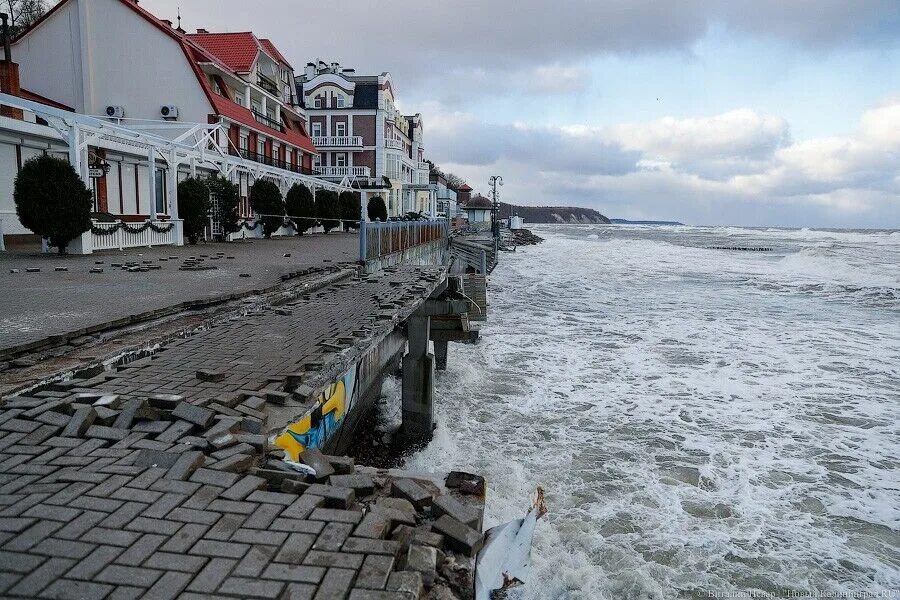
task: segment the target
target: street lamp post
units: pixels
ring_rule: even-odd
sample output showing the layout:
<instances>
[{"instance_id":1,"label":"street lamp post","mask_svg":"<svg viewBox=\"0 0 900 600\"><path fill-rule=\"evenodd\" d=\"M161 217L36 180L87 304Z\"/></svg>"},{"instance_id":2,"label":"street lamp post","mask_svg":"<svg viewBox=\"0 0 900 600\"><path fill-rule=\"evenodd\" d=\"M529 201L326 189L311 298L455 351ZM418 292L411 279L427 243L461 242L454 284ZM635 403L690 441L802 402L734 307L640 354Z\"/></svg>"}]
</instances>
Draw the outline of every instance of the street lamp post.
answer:
<instances>
[{"instance_id":1,"label":"street lamp post","mask_svg":"<svg viewBox=\"0 0 900 600\"><path fill-rule=\"evenodd\" d=\"M489 185L491 186L492 200L492 231L493 237L498 238L499 236L499 207L497 186L503 186L503 181L502 176L494 175L489 178Z\"/></svg>"}]
</instances>

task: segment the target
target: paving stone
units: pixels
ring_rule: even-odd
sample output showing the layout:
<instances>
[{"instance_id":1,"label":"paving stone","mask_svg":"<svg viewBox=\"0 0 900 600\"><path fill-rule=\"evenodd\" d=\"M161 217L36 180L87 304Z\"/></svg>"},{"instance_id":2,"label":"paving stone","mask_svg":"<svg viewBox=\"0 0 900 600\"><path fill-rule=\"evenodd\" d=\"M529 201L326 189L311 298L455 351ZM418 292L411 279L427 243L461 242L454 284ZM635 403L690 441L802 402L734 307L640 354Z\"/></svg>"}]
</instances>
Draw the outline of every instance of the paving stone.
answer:
<instances>
[{"instance_id":1,"label":"paving stone","mask_svg":"<svg viewBox=\"0 0 900 600\"><path fill-rule=\"evenodd\" d=\"M359 572L355 583L355 587L360 588L381 590L385 588L389 576L393 568L394 562L394 558L390 556L378 555L367 555Z\"/></svg>"},{"instance_id":2,"label":"paving stone","mask_svg":"<svg viewBox=\"0 0 900 600\"><path fill-rule=\"evenodd\" d=\"M160 533L171 536L181 527L181 523L177 522L160 519L151 519L143 517L137 517L126 525L126 529L148 533Z\"/></svg>"},{"instance_id":3,"label":"paving stone","mask_svg":"<svg viewBox=\"0 0 900 600\"><path fill-rule=\"evenodd\" d=\"M146 600L172 600L178 597L182 591L191 580L191 575L186 573L170 572L165 572L147 592L142 598Z\"/></svg>"},{"instance_id":4,"label":"paving stone","mask_svg":"<svg viewBox=\"0 0 900 600\"><path fill-rule=\"evenodd\" d=\"M241 479L241 475L203 468L198 468L191 476L190 481L205 484L209 484L222 487L227 488L237 485ZM244 498L228 498L234 500L241 500Z\"/></svg>"},{"instance_id":5,"label":"paving stone","mask_svg":"<svg viewBox=\"0 0 900 600\"><path fill-rule=\"evenodd\" d=\"M243 577L258 577L265 567L272 562L274 556L278 550L277 546L269 545L252 545L248 551L235 568L231 575Z\"/></svg>"},{"instance_id":6,"label":"paving stone","mask_svg":"<svg viewBox=\"0 0 900 600\"><path fill-rule=\"evenodd\" d=\"M203 452L197 451L189 451L181 454L176 462L170 468L165 477L169 479L173 479L183 481L188 479L195 470L204 464L205 456Z\"/></svg>"},{"instance_id":7,"label":"paving stone","mask_svg":"<svg viewBox=\"0 0 900 600\"><path fill-rule=\"evenodd\" d=\"M209 427L212 423L216 413L212 410L191 404L187 402L180 402L171 414L175 417L197 425L204 429Z\"/></svg>"},{"instance_id":8,"label":"paving stone","mask_svg":"<svg viewBox=\"0 0 900 600\"><path fill-rule=\"evenodd\" d=\"M100 544L108 544L116 546L126 547L131 545L139 538L140 534L135 532L115 529L109 529L101 527L96 527L87 531L80 539L83 541Z\"/></svg>"},{"instance_id":9,"label":"paving stone","mask_svg":"<svg viewBox=\"0 0 900 600\"><path fill-rule=\"evenodd\" d=\"M386 591L393 591L402 593L410 600L417 600L425 595L423 578L419 572L411 571L396 571L390 574L386 587Z\"/></svg>"},{"instance_id":10,"label":"paving stone","mask_svg":"<svg viewBox=\"0 0 900 600\"><path fill-rule=\"evenodd\" d=\"M268 580L263 580L235 577L229 577L222 585L222 590L228 590L228 593L244 597L269 598L278 598L281 592L285 587L285 583L280 581Z\"/></svg>"},{"instance_id":11,"label":"paving stone","mask_svg":"<svg viewBox=\"0 0 900 600\"><path fill-rule=\"evenodd\" d=\"M139 566L151 555L152 555L161 544L166 541L168 536L149 534L145 534L117 558L115 562L121 564L135 566Z\"/></svg>"},{"instance_id":12,"label":"paving stone","mask_svg":"<svg viewBox=\"0 0 900 600\"><path fill-rule=\"evenodd\" d=\"M237 564L237 560L224 558L212 558L207 564L192 580L188 585L187 589L194 592L209 593L213 593L228 576L233 568Z\"/></svg>"},{"instance_id":13,"label":"paving stone","mask_svg":"<svg viewBox=\"0 0 900 600\"><path fill-rule=\"evenodd\" d=\"M210 529L207 526L198 524L189 524L184 525L160 547L161 551L176 553L184 553ZM222 517L223 519L228 517Z\"/></svg>"},{"instance_id":14,"label":"paving stone","mask_svg":"<svg viewBox=\"0 0 900 600\"><path fill-rule=\"evenodd\" d=\"M253 492L264 488L266 484L266 480L262 478L252 475L247 475L236 479L238 480L220 495L224 498L237 501L246 499ZM227 475L222 472L222 476Z\"/></svg>"},{"instance_id":15,"label":"paving stone","mask_svg":"<svg viewBox=\"0 0 900 600\"><path fill-rule=\"evenodd\" d=\"M19 580L17 584L8 590L8 594L12 596L35 597L54 580L59 577L69 569L76 561L64 558L50 558L29 574Z\"/></svg>"},{"instance_id":16,"label":"paving stone","mask_svg":"<svg viewBox=\"0 0 900 600\"><path fill-rule=\"evenodd\" d=\"M282 563L300 564L308 553L316 539L312 534L297 533L290 534L272 561Z\"/></svg>"},{"instance_id":17,"label":"paving stone","mask_svg":"<svg viewBox=\"0 0 900 600\"><path fill-rule=\"evenodd\" d=\"M195 425L187 421L180 420L173 423L162 433L156 437L157 441L171 443L175 442L180 438L187 435L191 431L194 429Z\"/></svg>"},{"instance_id":18,"label":"paving stone","mask_svg":"<svg viewBox=\"0 0 900 600\"><path fill-rule=\"evenodd\" d=\"M314 509L324 506L325 501L324 497L312 494L308 495L305 494L297 499L281 513L281 517L296 519L307 519Z\"/></svg>"},{"instance_id":19,"label":"paving stone","mask_svg":"<svg viewBox=\"0 0 900 600\"><path fill-rule=\"evenodd\" d=\"M357 496L368 496L374 494L374 483L371 477L365 474L350 474L346 475L332 475L328 482L333 486L349 488L353 489Z\"/></svg>"},{"instance_id":20,"label":"paving stone","mask_svg":"<svg viewBox=\"0 0 900 600\"><path fill-rule=\"evenodd\" d=\"M402 548L402 544L397 541L366 538L348 537L341 547L341 551L359 554L377 554L393 556L397 556Z\"/></svg>"},{"instance_id":21,"label":"paving stone","mask_svg":"<svg viewBox=\"0 0 900 600\"><path fill-rule=\"evenodd\" d=\"M334 552L327 552L315 550L309 550L303 560L303 564L319 566L359 569L363 560L363 555Z\"/></svg>"},{"instance_id":22,"label":"paving stone","mask_svg":"<svg viewBox=\"0 0 900 600\"><path fill-rule=\"evenodd\" d=\"M4 549L12 551L27 551L51 535L57 530L61 528L64 524L54 521L37 521L4 546Z\"/></svg>"},{"instance_id":23,"label":"paving stone","mask_svg":"<svg viewBox=\"0 0 900 600\"><path fill-rule=\"evenodd\" d=\"M282 505L270 504L260 504L247 519L242 526L248 528L263 529L267 529L275 519L281 514L284 507Z\"/></svg>"},{"instance_id":24,"label":"paving stone","mask_svg":"<svg viewBox=\"0 0 900 600\"><path fill-rule=\"evenodd\" d=\"M337 568L328 568L328 569L320 584L314 600L344 600L352 587L357 572L353 569Z\"/></svg>"},{"instance_id":25,"label":"paving stone","mask_svg":"<svg viewBox=\"0 0 900 600\"><path fill-rule=\"evenodd\" d=\"M379 511L369 511L363 518L354 531L354 536L365 538L382 539L387 537L390 532L391 524L391 519Z\"/></svg>"},{"instance_id":26,"label":"paving stone","mask_svg":"<svg viewBox=\"0 0 900 600\"><path fill-rule=\"evenodd\" d=\"M0 551L0 564L3 570L11 571L19 573L27 573L35 569L45 560L41 557L28 554Z\"/></svg>"},{"instance_id":27,"label":"paving stone","mask_svg":"<svg viewBox=\"0 0 900 600\"><path fill-rule=\"evenodd\" d=\"M340 509L348 509L355 501L355 493L353 489L320 484L312 484L303 495L317 495L325 498L325 505L327 508Z\"/></svg>"},{"instance_id":28,"label":"paving stone","mask_svg":"<svg viewBox=\"0 0 900 600\"><path fill-rule=\"evenodd\" d=\"M362 519L363 515L361 511L351 510L342 510L322 508L318 508L313 510L309 516L309 520L332 521L355 524L359 523Z\"/></svg>"},{"instance_id":29,"label":"paving stone","mask_svg":"<svg viewBox=\"0 0 900 600\"><path fill-rule=\"evenodd\" d=\"M341 546L353 531L353 525L345 523L340 523L335 522L331 523L327 523L313 545L313 549L319 550L336 552L341 550Z\"/></svg>"},{"instance_id":30,"label":"paving stone","mask_svg":"<svg viewBox=\"0 0 900 600\"><path fill-rule=\"evenodd\" d=\"M398 592L377 590L361 589L354 588L350 593L349 600L407 600L406 596Z\"/></svg>"},{"instance_id":31,"label":"paving stone","mask_svg":"<svg viewBox=\"0 0 900 600\"><path fill-rule=\"evenodd\" d=\"M63 600L103 600L114 589L113 585L65 579L58 579L45 589L41 595L42 597Z\"/></svg>"},{"instance_id":32,"label":"paving stone","mask_svg":"<svg viewBox=\"0 0 900 600\"><path fill-rule=\"evenodd\" d=\"M321 581L326 571L323 567L304 566L293 564L283 564L275 563L266 567L262 574L262 579L276 579L284 581L312 583L316 584Z\"/></svg>"},{"instance_id":33,"label":"paving stone","mask_svg":"<svg viewBox=\"0 0 900 600\"><path fill-rule=\"evenodd\" d=\"M432 516L437 518L443 515L448 515L465 524L472 528L480 531L481 527L481 515L480 511L465 505L451 496L444 494L434 498L432 506Z\"/></svg>"},{"instance_id":34,"label":"paving stone","mask_svg":"<svg viewBox=\"0 0 900 600\"><path fill-rule=\"evenodd\" d=\"M322 480L327 478L336 472L321 450L313 448L309 448L300 453L299 457L299 461L313 468L316 473L316 478Z\"/></svg>"},{"instance_id":35,"label":"paving stone","mask_svg":"<svg viewBox=\"0 0 900 600\"><path fill-rule=\"evenodd\" d=\"M224 514L214 526L210 528L204 537L212 540L223 541L229 540L234 533L240 528L246 519L246 515L232 514Z\"/></svg>"},{"instance_id":36,"label":"paving stone","mask_svg":"<svg viewBox=\"0 0 900 600\"><path fill-rule=\"evenodd\" d=\"M253 465L254 459L253 455L243 454L236 454L221 460L210 465L211 468L229 472L242 473L246 471Z\"/></svg>"},{"instance_id":37,"label":"paving stone","mask_svg":"<svg viewBox=\"0 0 900 600\"><path fill-rule=\"evenodd\" d=\"M411 502L417 510L421 510L431 504L432 500L432 496L430 492L414 481L410 479L400 479L392 481L391 489L391 496L403 498Z\"/></svg>"},{"instance_id":38,"label":"paving stone","mask_svg":"<svg viewBox=\"0 0 900 600\"><path fill-rule=\"evenodd\" d=\"M221 370L205 369L197 370L195 374L196 378L202 381L213 382L220 382L227 378L227 372Z\"/></svg>"},{"instance_id":39,"label":"paving stone","mask_svg":"<svg viewBox=\"0 0 900 600\"><path fill-rule=\"evenodd\" d=\"M209 559L202 556L196 556L183 554L157 551L147 558L144 562L143 566L150 568L168 571L179 571L192 574L199 573Z\"/></svg>"},{"instance_id":40,"label":"paving stone","mask_svg":"<svg viewBox=\"0 0 900 600\"><path fill-rule=\"evenodd\" d=\"M65 575L69 578L84 580L90 580L117 557L122 553L122 549L114 546L101 545L96 547L89 555L83 558Z\"/></svg>"},{"instance_id":41,"label":"paving stone","mask_svg":"<svg viewBox=\"0 0 900 600\"><path fill-rule=\"evenodd\" d=\"M265 490L259 490L253 492L247 499L248 501L253 502L276 504L287 506L291 505L297 498L295 495L282 493L263 491Z\"/></svg>"},{"instance_id":42,"label":"paving stone","mask_svg":"<svg viewBox=\"0 0 900 600\"><path fill-rule=\"evenodd\" d=\"M125 585L133 585L141 587L149 587L154 584L162 573L158 570L139 567L135 567L118 565L113 564L108 566L95 576L96 580L101 582Z\"/></svg>"},{"instance_id":43,"label":"paving stone","mask_svg":"<svg viewBox=\"0 0 900 600\"><path fill-rule=\"evenodd\" d=\"M311 521L278 517L268 527L268 531L280 531L292 533L310 533L317 536L322 530L326 524L321 521Z\"/></svg>"},{"instance_id":44,"label":"paving stone","mask_svg":"<svg viewBox=\"0 0 900 600\"><path fill-rule=\"evenodd\" d=\"M438 550L434 547L412 544L407 551L406 564L406 569L417 572L422 576L425 586L431 588L437 575Z\"/></svg>"},{"instance_id":45,"label":"paving stone","mask_svg":"<svg viewBox=\"0 0 900 600\"><path fill-rule=\"evenodd\" d=\"M481 549L484 540L482 533L447 515L443 515L432 524L433 530L445 536L445 545L449 549L467 556L472 557Z\"/></svg>"},{"instance_id":46,"label":"paving stone","mask_svg":"<svg viewBox=\"0 0 900 600\"><path fill-rule=\"evenodd\" d=\"M256 544L281 545L288 536L288 532L257 529L250 529L240 528L231 536L231 541L243 543Z\"/></svg>"},{"instance_id":47,"label":"paving stone","mask_svg":"<svg viewBox=\"0 0 900 600\"><path fill-rule=\"evenodd\" d=\"M83 542L54 538L47 538L31 548L30 552L34 554L80 559L86 556L95 548L94 544Z\"/></svg>"},{"instance_id":48,"label":"paving stone","mask_svg":"<svg viewBox=\"0 0 900 600\"><path fill-rule=\"evenodd\" d=\"M68 425L63 430L61 435L67 437L82 437L86 433L88 429L94 422L96 418L96 411L91 407L78 408L69 421Z\"/></svg>"},{"instance_id":49,"label":"paving stone","mask_svg":"<svg viewBox=\"0 0 900 600\"><path fill-rule=\"evenodd\" d=\"M244 556L249 549L249 545L245 544L216 541L203 539L195 543L189 552L190 554L194 554L213 557L228 558L240 558Z\"/></svg>"}]
</instances>

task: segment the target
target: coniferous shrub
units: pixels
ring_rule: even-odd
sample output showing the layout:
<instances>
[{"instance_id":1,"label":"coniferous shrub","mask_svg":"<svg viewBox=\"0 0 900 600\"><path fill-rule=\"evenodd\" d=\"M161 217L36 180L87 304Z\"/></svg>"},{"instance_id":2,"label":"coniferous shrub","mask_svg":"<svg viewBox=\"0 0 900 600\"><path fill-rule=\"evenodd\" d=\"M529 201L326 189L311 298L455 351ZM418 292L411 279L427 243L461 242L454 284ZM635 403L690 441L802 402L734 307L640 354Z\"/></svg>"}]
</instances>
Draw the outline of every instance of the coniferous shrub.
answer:
<instances>
[{"instance_id":1,"label":"coniferous shrub","mask_svg":"<svg viewBox=\"0 0 900 600\"><path fill-rule=\"evenodd\" d=\"M305 186L296 182L288 191L285 200L286 210L288 217L296 217L293 219L296 231L301 235L315 225L316 208L312 192Z\"/></svg>"},{"instance_id":2,"label":"coniferous shrub","mask_svg":"<svg viewBox=\"0 0 900 600\"><path fill-rule=\"evenodd\" d=\"M330 190L324 190L317 192L315 201L316 215L326 234L331 230L338 226L339 223L336 219L340 218L340 212L337 193Z\"/></svg>"},{"instance_id":3,"label":"coniferous shrub","mask_svg":"<svg viewBox=\"0 0 900 600\"><path fill-rule=\"evenodd\" d=\"M379 220L383 222L387 220L387 208L383 198L380 196L374 196L369 201L367 207L368 218L372 221Z\"/></svg>"},{"instance_id":4,"label":"coniferous shrub","mask_svg":"<svg viewBox=\"0 0 900 600\"><path fill-rule=\"evenodd\" d=\"M219 222L224 236L239 231L239 208L240 198L238 185L229 181L223 176L217 174L205 181L210 191L210 198L213 206L214 216Z\"/></svg>"},{"instance_id":5,"label":"coniferous shrub","mask_svg":"<svg viewBox=\"0 0 900 600\"><path fill-rule=\"evenodd\" d=\"M196 244L208 223L211 204L210 197L210 190L206 182L198 178L193 177L184 180L178 184L178 215L183 220L184 234L190 244Z\"/></svg>"},{"instance_id":6,"label":"coniferous shrub","mask_svg":"<svg viewBox=\"0 0 900 600\"><path fill-rule=\"evenodd\" d=\"M361 209L361 200L359 192L344 191L339 194L340 217L343 221L344 229L359 229L359 220Z\"/></svg>"},{"instance_id":7,"label":"coniferous shrub","mask_svg":"<svg viewBox=\"0 0 900 600\"><path fill-rule=\"evenodd\" d=\"M46 155L40 155L25 162L15 180L13 193L17 216L24 227L49 240L50 244L57 247L60 254L65 254L69 242L91 228L90 214L92 206L92 194L67 160Z\"/></svg>"},{"instance_id":8,"label":"coniferous shrub","mask_svg":"<svg viewBox=\"0 0 900 600\"><path fill-rule=\"evenodd\" d=\"M266 179L257 179L251 187L250 192L250 203L253 211L259 215L268 215L260 217L263 227L264 236L268 238L284 224L284 202L281 193L276 184Z\"/></svg>"}]
</instances>

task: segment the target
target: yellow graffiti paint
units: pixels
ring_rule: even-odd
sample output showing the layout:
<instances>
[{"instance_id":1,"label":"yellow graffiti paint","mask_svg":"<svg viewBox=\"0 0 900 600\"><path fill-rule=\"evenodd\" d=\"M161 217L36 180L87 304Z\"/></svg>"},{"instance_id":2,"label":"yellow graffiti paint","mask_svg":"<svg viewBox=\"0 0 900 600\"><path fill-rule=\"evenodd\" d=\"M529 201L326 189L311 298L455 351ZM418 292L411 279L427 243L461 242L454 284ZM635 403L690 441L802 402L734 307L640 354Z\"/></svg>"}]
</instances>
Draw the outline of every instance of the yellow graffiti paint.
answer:
<instances>
[{"instance_id":1,"label":"yellow graffiti paint","mask_svg":"<svg viewBox=\"0 0 900 600\"><path fill-rule=\"evenodd\" d=\"M347 410L347 385L344 381L352 376L348 373L338 381L330 385L319 397L314 407L298 421L287 426L284 432L275 439L275 445L283 449L291 460L297 461L301 452L307 447L320 447L342 422ZM313 416L317 412L319 416L315 425L313 421Z\"/></svg>"}]
</instances>

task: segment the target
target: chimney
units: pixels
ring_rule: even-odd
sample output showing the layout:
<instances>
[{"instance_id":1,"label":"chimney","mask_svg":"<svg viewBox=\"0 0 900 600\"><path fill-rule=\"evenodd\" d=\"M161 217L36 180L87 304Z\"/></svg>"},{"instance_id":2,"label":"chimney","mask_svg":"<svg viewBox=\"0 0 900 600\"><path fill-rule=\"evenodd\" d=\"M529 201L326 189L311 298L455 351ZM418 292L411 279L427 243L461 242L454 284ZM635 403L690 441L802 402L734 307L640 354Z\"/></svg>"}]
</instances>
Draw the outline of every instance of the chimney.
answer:
<instances>
[{"instance_id":1,"label":"chimney","mask_svg":"<svg viewBox=\"0 0 900 600\"><path fill-rule=\"evenodd\" d=\"M308 81L312 79L316 76L316 68L315 64L310 62L306 65L304 73L305 75L305 79Z\"/></svg>"},{"instance_id":2,"label":"chimney","mask_svg":"<svg viewBox=\"0 0 900 600\"><path fill-rule=\"evenodd\" d=\"M161 19L161 21L171 28L172 26L172 21L168 19Z\"/></svg>"},{"instance_id":3,"label":"chimney","mask_svg":"<svg viewBox=\"0 0 900 600\"><path fill-rule=\"evenodd\" d=\"M15 96L20 96L21 92L19 76L19 65L12 60L8 22L9 16L5 13L0 13L0 21L2 21L2 25L0 25L0 34L2 36L4 51L4 60L0 62L0 92ZM11 118L21 120L25 118L22 110L6 106L0 106L0 115Z\"/></svg>"}]
</instances>

